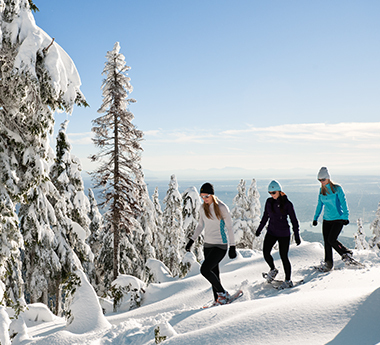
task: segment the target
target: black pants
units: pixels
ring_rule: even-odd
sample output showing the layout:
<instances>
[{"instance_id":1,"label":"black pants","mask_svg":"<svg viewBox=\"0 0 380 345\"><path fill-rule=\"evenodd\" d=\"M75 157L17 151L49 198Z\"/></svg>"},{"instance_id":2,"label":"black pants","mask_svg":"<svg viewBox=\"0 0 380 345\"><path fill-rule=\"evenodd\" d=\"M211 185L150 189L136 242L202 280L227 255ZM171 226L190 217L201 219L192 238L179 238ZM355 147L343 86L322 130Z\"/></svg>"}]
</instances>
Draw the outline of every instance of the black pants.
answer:
<instances>
[{"instance_id":1,"label":"black pants","mask_svg":"<svg viewBox=\"0 0 380 345\"><path fill-rule=\"evenodd\" d=\"M223 249L216 247L209 247L204 249L204 256L205 258L200 269L201 274L211 283L214 296L214 298L216 301L218 297L217 293L224 292L225 291L221 284L220 278L219 263L224 257L228 249Z\"/></svg>"},{"instance_id":2,"label":"black pants","mask_svg":"<svg viewBox=\"0 0 380 345\"><path fill-rule=\"evenodd\" d=\"M341 256L346 253L351 253L351 251L345 247L342 243L340 243L337 239L343 227L343 221L341 220L328 221L324 220L322 225L322 229L324 241L325 255L325 262L333 265L333 253L332 249L334 248Z\"/></svg>"},{"instance_id":3,"label":"black pants","mask_svg":"<svg viewBox=\"0 0 380 345\"><path fill-rule=\"evenodd\" d=\"M270 253L277 240L279 244L279 251L281 260L283 264L285 275L286 280L291 280L291 265L288 256L290 241L290 236L283 237L279 237L271 235L267 233L264 240L263 249L263 253L265 261L267 262L271 270L275 269L274 260Z\"/></svg>"}]
</instances>

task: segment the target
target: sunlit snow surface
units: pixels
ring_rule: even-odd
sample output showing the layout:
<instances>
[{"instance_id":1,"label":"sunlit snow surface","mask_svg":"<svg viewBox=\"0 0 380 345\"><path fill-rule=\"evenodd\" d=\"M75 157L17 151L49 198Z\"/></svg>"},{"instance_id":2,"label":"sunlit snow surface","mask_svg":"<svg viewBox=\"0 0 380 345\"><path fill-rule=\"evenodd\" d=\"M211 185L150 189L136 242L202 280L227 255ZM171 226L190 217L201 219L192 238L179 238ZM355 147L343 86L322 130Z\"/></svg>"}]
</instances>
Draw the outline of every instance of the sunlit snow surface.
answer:
<instances>
[{"instance_id":1,"label":"sunlit snow surface","mask_svg":"<svg viewBox=\"0 0 380 345\"><path fill-rule=\"evenodd\" d=\"M12 344L117 344L154 344L155 328L160 327L160 336L166 336L165 344L189 345L194 344L341 344L375 344L380 342L380 328L377 323L380 318L380 260L378 251L354 251L354 257L368 266L364 269L346 269L337 254L334 258L336 269L328 273L321 273L310 267L318 264L323 257L323 248L321 244L304 242L299 246L292 245L289 254L293 271L292 277L294 281L304 278L304 284L279 292L262 280L262 272L269 270L260 253L242 249L236 259L232 260L225 258L221 267L221 276L224 287L231 292L239 288L243 288L244 296L232 304L201 310L202 306L211 300L212 294L209 284L200 274L193 274L189 277L148 285L142 307L127 312L107 314L107 319L113 326L109 329L97 329L93 331L73 334L67 330L64 319L55 318L51 321L44 321L36 316L36 310L29 314L36 320L26 320L29 339ZM278 278L283 280L284 276L278 252L273 251L275 262L280 271ZM89 309L88 318L92 319L91 310L83 300L83 310Z\"/></svg>"}]
</instances>

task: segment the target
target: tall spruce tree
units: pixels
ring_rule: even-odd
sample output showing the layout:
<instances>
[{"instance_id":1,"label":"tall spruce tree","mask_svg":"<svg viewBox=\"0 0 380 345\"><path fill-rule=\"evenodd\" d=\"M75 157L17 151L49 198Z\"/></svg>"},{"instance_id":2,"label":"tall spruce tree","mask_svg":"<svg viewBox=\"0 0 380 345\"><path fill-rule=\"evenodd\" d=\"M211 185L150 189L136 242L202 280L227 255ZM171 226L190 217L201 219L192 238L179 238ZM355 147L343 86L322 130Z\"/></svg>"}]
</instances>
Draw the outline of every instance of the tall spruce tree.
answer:
<instances>
[{"instance_id":1,"label":"tall spruce tree","mask_svg":"<svg viewBox=\"0 0 380 345\"><path fill-rule=\"evenodd\" d=\"M232 203L236 206L232 209L231 214L233 221L233 228L235 236L236 242L238 248L252 248L254 236L250 227L250 204L246 194L246 189L245 180L241 179L237 187L238 193L234 198Z\"/></svg>"},{"instance_id":2,"label":"tall spruce tree","mask_svg":"<svg viewBox=\"0 0 380 345\"><path fill-rule=\"evenodd\" d=\"M153 247L155 248L156 258L163 262L163 258L165 247L164 249L165 241L165 236L163 230L163 214L160 203L159 198L158 187L156 187L154 192L152 196L152 201L154 209L154 215L155 225L156 231L153 232Z\"/></svg>"},{"instance_id":3,"label":"tall spruce tree","mask_svg":"<svg viewBox=\"0 0 380 345\"><path fill-rule=\"evenodd\" d=\"M183 228L186 240L187 239L192 236L198 223L199 217L199 210L202 204L198 191L195 187L189 187L182 193L183 205L182 211L183 219ZM193 251L198 261L203 260L203 247L204 239L202 233L195 242L193 247Z\"/></svg>"},{"instance_id":4,"label":"tall spruce tree","mask_svg":"<svg viewBox=\"0 0 380 345\"><path fill-rule=\"evenodd\" d=\"M184 248L185 240L183 229L182 206L182 197L178 189L177 181L175 175L172 175L166 195L163 201L165 205L163 213L163 228L165 236L165 241L163 257L163 262L170 270L173 276L176 276L180 274L180 265L182 257L185 252Z\"/></svg>"},{"instance_id":5,"label":"tall spruce tree","mask_svg":"<svg viewBox=\"0 0 380 345\"><path fill-rule=\"evenodd\" d=\"M1 256L2 267L7 269L0 273L2 281L6 282L8 301L12 300L17 305L22 298L21 289L21 270L19 250L22 246L21 234L16 234L17 231L12 220L14 216L14 208L17 203L28 204L38 188L49 179L44 167L51 157L48 135L52 133L54 123L53 112L58 109L71 113L74 104L87 105L80 91L80 79L74 64L64 50L36 25L30 8L36 9L32 1L24 0L2 1L0 8L0 113L1 143L0 151L10 158L9 161L2 156L0 165L5 172L6 183L0 191L2 199L6 201L6 207L1 208L1 217L6 219L6 223L1 223L1 231L4 241L8 243L8 252L3 244Z\"/></svg>"},{"instance_id":6,"label":"tall spruce tree","mask_svg":"<svg viewBox=\"0 0 380 345\"><path fill-rule=\"evenodd\" d=\"M97 262L100 252L102 245L100 238L104 226L103 217L99 211L98 206L93 190L90 187L88 190L88 197L90 204L90 209L88 215L90 222L89 228L90 230L90 236L86 239L86 243L89 245L94 256L94 266L95 270L87 270L88 277L91 283L94 287L96 292L100 291L99 290L99 284L101 280L101 276L97 274Z\"/></svg>"},{"instance_id":7,"label":"tall spruce tree","mask_svg":"<svg viewBox=\"0 0 380 345\"><path fill-rule=\"evenodd\" d=\"M120 52L120 44L116 42L112 51L107 52L105 67L102 73L106 76L103 82L103 103L98 111L104 114L93 121L93 130L95 134L94 143L100 149L99 153L92 156L92 161L100 161L100 167L95 170L92 175L98 186L103 187L103 199L102 206L108 207L104 217L111 225L110 230L113 235L113 278L116 279L119 273L120 251L120 243L126 244L128 240L126 236L133 230L135 219L141 211L140 200L143 190L143 175L140 163L142 149L140 145L143 135L142 131L136 129L132 122L134 116L128 109L129 104L136 101L127 98L132 89L127 73L131 67L126 65L124 56Z\"/></svg>"},{"instance_id":8,"label":"tall spruce tree","mask_svg":"<svg viewBox=\"0 0 380 345\"><path fill-rule=\"evenodd\" d=\"M370 247L366 239L365 233L363 231L362 219L360 217L357 221L358 229L356 233L354 234L355 248L355 249L362 250L366 250L370 248Z\"/></svg>"},{"instance_id":9,"label":"tall spruce tree","mask_svg":"<svg viewBox=\"0 0 380 345\"><path fill-rule=\"evenodd\" d=\"M91 263L93 262L93 254L90 247L85 241L90 234L89 226L90 222L88 215L90 208L90 204L88 199L84 192L84 185L81 173L82 169L79 159L71 153L71 145L66 134L67 126L69 121L65 120L62 124L57 136L55 161L50 170L50 177L52 182L57 189L61 198L65 201L66 207L66 216L72 221L70 231L67 235L70 243L75 252L80 259L87 275L89 271L94 271L94 267ZM89 273L94 275L94 272Z\"/></svg>"},{"instance_id":10,"label":"tall spruce tree","mask_svg":"<svg viewBox=\"0 0 380 345\"><path fill-rule=\"evenodd\" d=\"M380 204L379 202L378 207L375 216L375 218L371 224L370 227L371 232L372 230L373 237L370 239L369 244L371 248L377 247L375 248L380 249Z\"/></svg>"}]
</instances>

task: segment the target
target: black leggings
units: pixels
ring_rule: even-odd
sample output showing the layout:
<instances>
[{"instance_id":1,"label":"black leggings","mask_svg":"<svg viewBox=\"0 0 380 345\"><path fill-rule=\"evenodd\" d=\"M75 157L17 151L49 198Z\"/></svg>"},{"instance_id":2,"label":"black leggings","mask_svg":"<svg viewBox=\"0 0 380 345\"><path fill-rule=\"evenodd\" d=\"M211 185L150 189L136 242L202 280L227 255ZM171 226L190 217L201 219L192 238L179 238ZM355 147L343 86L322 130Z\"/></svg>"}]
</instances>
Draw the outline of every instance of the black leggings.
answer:
<instances>
[{"instance_id":1,"label":"black leggings","mask_svg":"<svg viewBox=\"0 0 380 345\"><path fill-rule=\"evenodd\" d=\"M332 249L334 248L341 256L346 253L351 253L351 251L345 247L342 243L340 243L337 239L343 227L343 221L341 220L328 221L324 220L322 225L322 229L324 241L325 253L325 262L333 264L333 253Z\"/></svg>"},{"instance_id":2,"label":"black leggings","mask_svg":"<svg viewBox=\"0 0 380 345\"><path fill-rule=\"evenodd\" d=\"M290 242L290 236L283 237L279 237L271 235L267 233L264 240L263 249L263 253L265 261L267 262L271 270L275 269L274 260L270 253L277 240L279 244L279 249L280 257L282 261L284 269L286 281L291 279L291 266L290 262L288 258L288 254Z\"/></svg>"},{"instance_id":3,"label":"black leggings","mask_svg":"<svg viewBox=\"0 0 380 345\"><path fill-rule=\"evenodd\" d=\"M222 249L218 247L209 247L204 249L204 256L205 258L200 269L201 274L211 283L214 296L214 298L216 301L218 297L217 293L226 292L221 284L220 280L219 263L224 257L228 249Z\"/></svg>"}]
</instances>

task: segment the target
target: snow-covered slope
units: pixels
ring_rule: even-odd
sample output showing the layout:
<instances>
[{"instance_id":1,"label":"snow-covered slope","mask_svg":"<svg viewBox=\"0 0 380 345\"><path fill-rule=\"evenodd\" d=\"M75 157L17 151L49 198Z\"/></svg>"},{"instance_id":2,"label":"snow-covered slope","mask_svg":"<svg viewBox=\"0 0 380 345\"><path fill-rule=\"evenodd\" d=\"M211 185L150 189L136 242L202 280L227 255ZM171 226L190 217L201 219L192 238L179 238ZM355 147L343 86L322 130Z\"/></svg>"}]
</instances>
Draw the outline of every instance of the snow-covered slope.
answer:
<instances>
[{"instance_id":1,"label":"snow-covered slope","mask_svg":"<svg viewBox=\"0 0 380 345\"><path fill-rule=\"evenodd\" d=\"M70 333L65 327L64 320L58 318L53 321L40 323L27 320L29 340L22 340L22 344L124 344L155 344L155 330L159 326L161 336L168 336L163 343L169 345L206 344L344 344L367 345L380 343L380 328L377 323L380 318L380 262L379 253L370 251L355 251L354 256L368 266L364 269L347 269L336 255L335 270L328 273L321 273L310 267L323 259L323 248L320 244L303 242L300 246L291 246L289 254L293 270L292 280L304 279L304 284L279 292L262 280L261 273L268 270L260 252L242 250L235 260L224 259L222 263L222 281L226 289L232 292L241 286L244 292L244 296L232 304L202 310L201 307L213 297L208 282L199 274L187 278L150 285L147 289L143 304L140 308L128 312L106 315L113 328L80 334ZM276 250L273 254L280 272L278 277L283 279L283 269Z\"/></svg>"}]
</instances>

